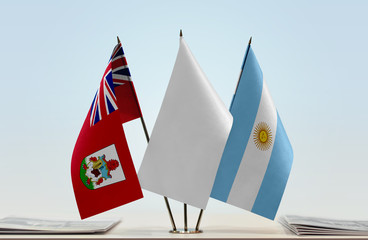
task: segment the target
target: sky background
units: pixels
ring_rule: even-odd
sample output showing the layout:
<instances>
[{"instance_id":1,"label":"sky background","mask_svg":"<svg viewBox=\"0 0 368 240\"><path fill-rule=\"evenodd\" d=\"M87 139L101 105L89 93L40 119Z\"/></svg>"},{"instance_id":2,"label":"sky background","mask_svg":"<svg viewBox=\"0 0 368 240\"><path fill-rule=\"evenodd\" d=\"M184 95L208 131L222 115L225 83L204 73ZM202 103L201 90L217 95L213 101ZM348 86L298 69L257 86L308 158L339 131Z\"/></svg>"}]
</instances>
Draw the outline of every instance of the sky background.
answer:
<instances>
[{"instance_id":1,"label":"sky background","mask_svg":"<svg viewBox=\"0 0 368 240\"><path fill-rule=\"evenodd\" d=\"M79 219L70 177L70 163L74 145L104 71L118 34L121 39L149 132L153 128L174 64L179 45L179 30L183 29L185 39L202 68L225 104L229 107L249 38L253 37L252 45L294 150L294 163L278 215L293 214L341 218L368 219L368 126L368 75L367 71L368 41L368 1L358 1L159 1L16 1L0 1L0 80L1 84L0 105L0 217L12 214L18 215L56 217L62 214L74 219ZM167 214L162 196L144 191L145 198L102 214L96 217L119 216L130 213ZM135 166L139 168L147 145L139 119L124 125ZM247 214L257 216L210 198L206 213ZM173 201L173 211L182 211L182 205Z\"/></svg>"}]
</instances>

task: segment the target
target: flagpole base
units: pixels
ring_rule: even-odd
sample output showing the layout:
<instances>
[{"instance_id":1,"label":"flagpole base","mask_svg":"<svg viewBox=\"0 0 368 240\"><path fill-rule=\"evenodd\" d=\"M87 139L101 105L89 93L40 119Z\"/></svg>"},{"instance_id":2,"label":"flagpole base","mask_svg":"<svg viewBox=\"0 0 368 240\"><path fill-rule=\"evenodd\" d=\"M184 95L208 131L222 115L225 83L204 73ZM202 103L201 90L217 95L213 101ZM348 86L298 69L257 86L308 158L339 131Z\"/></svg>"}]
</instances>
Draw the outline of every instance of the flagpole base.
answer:
<instances>
[{"instance_id":1,"label":"flagpole base","mask_svg":"<svg viewBox=\"0 0 368 240\"><path fill-rule=\"evenodd\" d=\"M203 231L201 230L190 229L186 230L182 229L178 229L176 230L170 230L169 233L178 234L194 234L203 233Z\"/></svg>"}]
</instances>

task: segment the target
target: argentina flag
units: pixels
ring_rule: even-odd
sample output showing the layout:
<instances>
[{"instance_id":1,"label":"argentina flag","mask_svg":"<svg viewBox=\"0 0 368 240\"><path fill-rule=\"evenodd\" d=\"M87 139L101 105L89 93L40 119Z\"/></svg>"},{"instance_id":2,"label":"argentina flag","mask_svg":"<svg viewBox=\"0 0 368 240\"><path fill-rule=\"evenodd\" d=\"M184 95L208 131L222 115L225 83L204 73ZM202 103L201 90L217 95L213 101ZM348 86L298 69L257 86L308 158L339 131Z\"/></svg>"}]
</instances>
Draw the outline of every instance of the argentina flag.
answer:
<instances>
[{"instance_id":1,"label":"argentina flag","mask_svg":"<svg viewBox=\"0 0 368 240\"><path fill-rule=\"evenodd\" d=\"M277 211L288 179L292 164L293 158L293 151L280 118L273 102L266 83L263 79L263 74L250 44L249 44L243 61L242 70L236 90L230 107L230 111L233 116L233 125L226 144L211 193L211 197L254 213L273 220Z\"/></svg>"}]
</instances>

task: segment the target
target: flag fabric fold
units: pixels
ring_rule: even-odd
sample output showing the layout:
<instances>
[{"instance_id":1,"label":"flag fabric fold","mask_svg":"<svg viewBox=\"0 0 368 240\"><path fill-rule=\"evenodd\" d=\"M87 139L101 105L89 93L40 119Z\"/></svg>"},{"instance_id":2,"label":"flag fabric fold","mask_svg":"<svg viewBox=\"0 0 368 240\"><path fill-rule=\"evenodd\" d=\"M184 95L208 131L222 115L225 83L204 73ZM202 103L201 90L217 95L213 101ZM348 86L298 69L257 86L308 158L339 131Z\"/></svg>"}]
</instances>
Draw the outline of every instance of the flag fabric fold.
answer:
<instances>
[{"instance_id":1,"label":"flag fabric fold","mask_svg":"<svg viewBox=\"0 0 368 240\"><path fill-rule=\"evenodd\" d=\"M119 42L114 49L95 96L79 135L74 148L71 164L71 175L74 192L80 215L82 219L86 218L136 200L143 197L141 189L128 146L122 124L128 121L141 117L141 112L122 46Z\"/></svg>"},{"instance_id":2,"label":"flag fabric fold","mask_svg":"<svg viewBox=\"0 0 368 240\"><path fill-rule=\"evenodd\" d=\"M142 188L202 209L206 208L222 153L233 121L231 115L217 94L201 69L183 38L181 37L177 57L166 93L138 174Z\"/></svg>"},{"instance_id":3,"label":"flag fabric fold","mask_svg":"<svg viewBox=\"0 0 368 240\"><path fill-rule=\"evenodd\" d=\"M247 49L242 68L242 72L230 107L230 111L234 119L232 128L223 153L211 194L211 197L238 207L245 209L262 216L270 219L274 219L280 203L289 175L293 159L293 151L280 118L273 102L266 83L263 79L263 74L250 44Z\"/></svg>"}]
</instances>

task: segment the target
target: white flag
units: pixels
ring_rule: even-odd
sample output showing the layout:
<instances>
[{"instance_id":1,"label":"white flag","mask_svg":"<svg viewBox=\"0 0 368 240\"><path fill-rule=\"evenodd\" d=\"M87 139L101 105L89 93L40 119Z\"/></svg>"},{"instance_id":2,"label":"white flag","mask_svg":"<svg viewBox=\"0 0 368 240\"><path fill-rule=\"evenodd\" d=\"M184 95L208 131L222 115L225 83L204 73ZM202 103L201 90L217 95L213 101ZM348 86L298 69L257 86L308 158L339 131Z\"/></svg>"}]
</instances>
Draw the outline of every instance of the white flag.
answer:
<instances>
[{"instance_id":1,"label":"white flag","mask_svg":"<svg viewBox=\"0 0 368 240\"><path fill-rule=\"evenodd\" d=\"M166 93L138 174L142 188L205 210L210 195L221 158L232 124L232 116L219 97L208 80L182 37L181 36L179 51Z\"/></svg>"}]
</instances>

